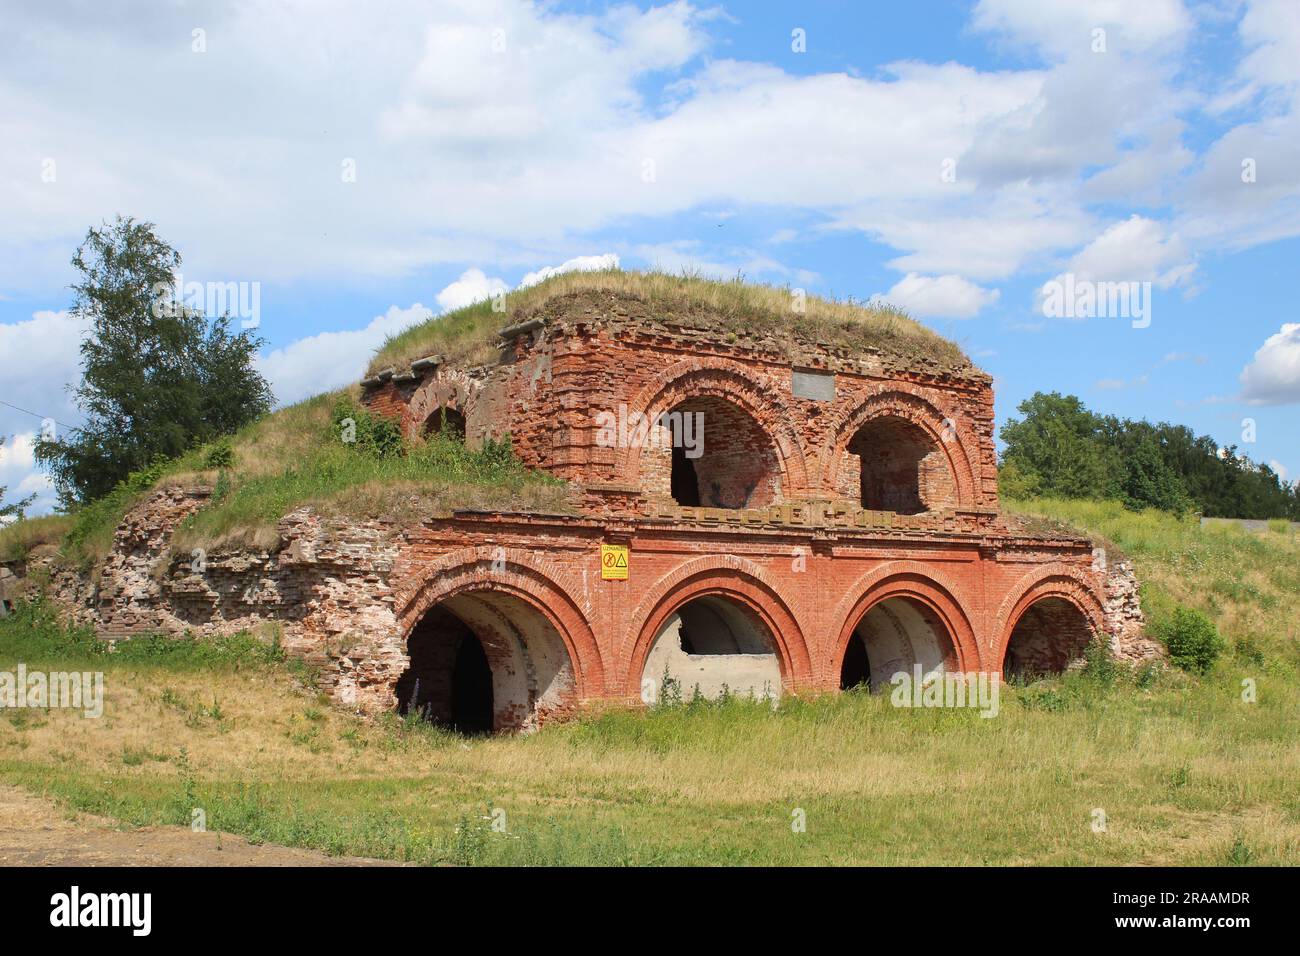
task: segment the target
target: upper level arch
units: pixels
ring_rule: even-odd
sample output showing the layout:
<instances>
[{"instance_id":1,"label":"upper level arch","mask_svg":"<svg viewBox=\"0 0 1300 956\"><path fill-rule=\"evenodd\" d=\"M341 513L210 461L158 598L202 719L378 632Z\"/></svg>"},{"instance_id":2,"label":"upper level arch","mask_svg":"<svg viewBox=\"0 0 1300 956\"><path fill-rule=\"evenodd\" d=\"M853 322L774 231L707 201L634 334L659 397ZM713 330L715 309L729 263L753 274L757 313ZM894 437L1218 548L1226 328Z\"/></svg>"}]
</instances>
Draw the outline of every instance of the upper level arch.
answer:
<instances>
[{"instance_id":1,"label":"upper level arch","mask_svg":"<svg viewBox=\"0 0 1300 956\"><path fill-rule=\"evenodd\" d=\"M439 369L438 373L419 386L410 397L407 408L408 438L423 437L443 430L447 426L467 438L472 426L481 386L456 369Z\"/></svg>"},{"instance_id":2,"label":"upper level arch","mask_svg":"<svg viewBox=\"0 0 1300 956\"><path fill-rule=\"evenodd\" d=\"M673 452L676 447L678 473L695 476L697 504L720 507L756 507L804 495L808 487L808 468L791 411L775 387L738 364L718 359L694 359L677 363L648 383L626 405L626 419L634 426L642 421L650 427L641 429L644 441L621 441L614 463L615 480L644 487L651 493L688 503L672 493ZM695 422L703 424L699 448L683 447L683 436L689 440ZM689 471L682 471L682 459L691 462ZM679 427L686 415L696 417Z\"/></svg>"},{"instance_id":3,"label":"upper level arch","mask_svg":"<svg viewBox=\"0 0 1300 956\"><path fill-rule=\"evenodd\" d=\"M855 499L866 509L913 513L975 507L978 503L975 472L958 423L925 397L890 387L847 407L829 423L819 463L820 485L832 494Z\"/></svg>"}]
</instances>

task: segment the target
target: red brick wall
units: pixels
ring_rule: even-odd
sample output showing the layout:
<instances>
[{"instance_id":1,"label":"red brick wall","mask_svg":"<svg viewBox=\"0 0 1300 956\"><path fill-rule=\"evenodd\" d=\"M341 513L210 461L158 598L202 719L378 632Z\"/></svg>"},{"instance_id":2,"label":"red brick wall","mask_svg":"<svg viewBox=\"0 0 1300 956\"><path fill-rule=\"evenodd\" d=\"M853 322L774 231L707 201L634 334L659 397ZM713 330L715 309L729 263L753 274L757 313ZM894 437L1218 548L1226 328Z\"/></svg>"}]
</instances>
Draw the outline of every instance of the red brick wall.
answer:
<instances>
[{"instance_id":1,"label":"red brick wall","mask_svg":"<svg viewBox=\"0 0 1300 956\"><path fill-rule=\"evenodd\" d=\"M1044 597L1069 600L1091 627L1102 628L1101 585L1086 542L1024 543L1009 538L779 526L753 528L644 520L623 525L618 538L631 547L630 576L625 582L600 579L599 544L611 540L604 522L500 516L464 517L434 524L412 537L395 565L395 608L402 630L413 628L427 610L449 596L481 590L509 593L545 614L562 638L573 663L576 698L637 696L641 665L662 621L685 602L706 593L731 599L765 623L779 649L786 689L837 688L846 643L868 610L889 597L904 597L918 604L952 642L960 669L1001 672L1008 635L1023 618L1022 637L1041 622L1024 614Z\"/></svg>"}]
</instances>

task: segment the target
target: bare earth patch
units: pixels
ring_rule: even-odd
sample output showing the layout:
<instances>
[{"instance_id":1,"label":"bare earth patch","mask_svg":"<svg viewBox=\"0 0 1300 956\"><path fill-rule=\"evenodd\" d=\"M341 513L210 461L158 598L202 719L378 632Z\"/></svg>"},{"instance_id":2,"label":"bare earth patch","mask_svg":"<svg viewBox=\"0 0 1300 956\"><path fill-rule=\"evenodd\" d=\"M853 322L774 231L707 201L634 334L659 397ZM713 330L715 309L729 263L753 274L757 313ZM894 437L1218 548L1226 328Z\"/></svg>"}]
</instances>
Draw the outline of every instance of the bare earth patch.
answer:
<instances>
[{"instance_id":1,"label":"bare earth patch","mask_svg":"<svg viewBox=\"0 0 1300 956\"><path fill-rule=\"evenodd\" d=\"M357 857L333 857L319 852L269 845L255 845L240 837L209 832L197 833L183 827L169 826L123 829L103 817L63 811L53 800L35 796L18 787L0 784L0 866L381 866L400 865L386 861Z\"/></svg>"}]
</instances>

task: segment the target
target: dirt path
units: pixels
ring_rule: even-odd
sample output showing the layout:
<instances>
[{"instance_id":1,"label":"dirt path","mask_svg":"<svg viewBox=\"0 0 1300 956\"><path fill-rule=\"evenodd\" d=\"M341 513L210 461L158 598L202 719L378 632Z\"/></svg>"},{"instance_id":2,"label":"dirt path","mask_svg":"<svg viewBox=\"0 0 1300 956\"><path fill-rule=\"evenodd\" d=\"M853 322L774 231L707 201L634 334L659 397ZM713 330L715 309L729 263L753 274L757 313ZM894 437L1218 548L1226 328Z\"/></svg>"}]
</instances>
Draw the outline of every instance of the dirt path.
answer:
<instances>
[{"instance_id":1,"label":"dirt path","mask_svg":"<svg viewBox=\"0 0 1300 956\"><path fill-rule=\"evenodd\" d=\"M254 845L240 837L227 834L199 833L175 826L120 829L111 820L86 814L70 814L51 800L31 794L15 786L0 783L0 866L66 865L71 866L375 866L394 865L386 861L352 857L332 857L319 852L269 845Z\"/></svg>"}]
</instances>

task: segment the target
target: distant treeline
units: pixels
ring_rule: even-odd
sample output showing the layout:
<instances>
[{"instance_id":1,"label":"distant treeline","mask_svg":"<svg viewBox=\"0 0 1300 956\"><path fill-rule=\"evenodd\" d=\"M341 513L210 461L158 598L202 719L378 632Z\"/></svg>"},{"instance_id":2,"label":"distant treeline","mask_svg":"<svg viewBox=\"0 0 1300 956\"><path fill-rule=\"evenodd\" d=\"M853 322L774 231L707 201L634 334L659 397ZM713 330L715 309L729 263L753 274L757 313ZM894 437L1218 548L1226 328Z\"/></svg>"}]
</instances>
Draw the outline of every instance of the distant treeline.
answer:
<instances>
[{"instance_id":1,"label":"distant treeline","mask_svg":"<svg viewBox=\"0 0 1300 956\"><path fill-rule=\"evenodd\" d=\"M1010 498L1042 496L1120 500L1133 509L1152 507L1180 514L1194 511L1213 517L1300 519L1300 494L1267 465L1257 464L1231 446L1222 450L1210 436L1197 436L1186 426L1152 423L1099 415L1087 409L1077 397L1038 392L1017 407L1021 417L1010 419L999 432L1004 445L999 478L1001 494Z\"/></svg>"}]
</instances>

